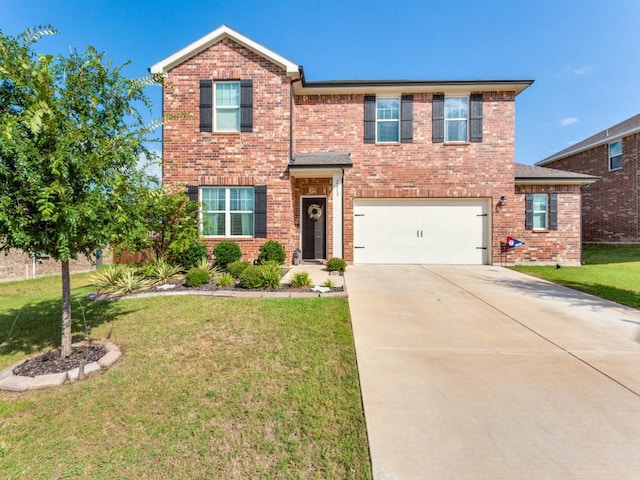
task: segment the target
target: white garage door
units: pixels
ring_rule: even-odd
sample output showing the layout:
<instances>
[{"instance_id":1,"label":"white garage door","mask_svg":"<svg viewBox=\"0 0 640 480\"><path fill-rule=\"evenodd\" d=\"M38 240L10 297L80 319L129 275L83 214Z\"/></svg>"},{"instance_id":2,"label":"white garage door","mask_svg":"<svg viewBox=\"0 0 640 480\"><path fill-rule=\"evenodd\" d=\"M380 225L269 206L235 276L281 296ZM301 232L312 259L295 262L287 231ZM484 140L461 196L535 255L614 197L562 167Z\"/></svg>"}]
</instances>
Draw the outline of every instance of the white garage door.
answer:
<instances>
[{"instance_id":1,"label":"white garage door","mask_svg":"<svg viewBox=\"0 0 640 480\"><path fill-rule=\"evenodd\" d=\"M356 199L354 205L354 263L407 264L488 264L490 249L490 226L489 209L490 201L486 199Z\"/></svg>"}]
</instances>

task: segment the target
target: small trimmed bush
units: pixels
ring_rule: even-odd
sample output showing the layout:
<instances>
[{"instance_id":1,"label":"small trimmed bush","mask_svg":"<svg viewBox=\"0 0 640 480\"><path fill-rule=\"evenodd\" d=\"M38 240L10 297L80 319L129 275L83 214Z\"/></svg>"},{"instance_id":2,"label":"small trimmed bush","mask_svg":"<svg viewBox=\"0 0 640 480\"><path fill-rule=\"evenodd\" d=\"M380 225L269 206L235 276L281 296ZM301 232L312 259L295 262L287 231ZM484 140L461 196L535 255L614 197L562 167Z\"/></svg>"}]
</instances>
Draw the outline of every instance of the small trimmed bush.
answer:
<instances>
[{"instance_id":1,"label":"small trimmed bush","mask_svg":"<svg viewBox=\"0 0 640 480\"><path fill-rule=\"evenodd\" d=\"M198 267L192 267L186 275L185 285L188 287L197 287L208 283L211 278L209 271Z\"/></svg>"},{"instance_id":2,"label":"small trimmed bush","mask_svg":"<svg viewBox=\"0 0 640 480\"><path fill-rule=\"evenodd\" d=\"M262 288L264 280L263 281L262 268L259 266L250 265L239 275L239 286L243 288L249 289L253 289Z\"/></svg>"},{"instance_id":3,"label":"small trimmed bush","mask_svg":"<svg viewBox=\"0 0 640 480\"><path fill-rule=\"evenodd\" d=\"M280 265L285 263L286 256L285 249L283 245L275 240L269 240L259 247L260 254L259 252L258 260L260 264L264 264L271 261L275 262Z\"/></svg>"},{"instance_id":4,"label":"small trimmed bush","mask_svg":"<svg viewBox=\"0 0 640 480\"><path fill-rule=\"evenodd\" d=\"M241 274L251 263L247 261L237 261L227 264L227 272L234 278L238 278Z\"/></svg>"},{"instance_id":5,"label":"small trimmed bush","mask_svg":"<svg viewBox=\"0 0 640 480\"><path fill-rule=\"evenodd\" d=\"M346 262L341 258L337 257L333 257L326 262L326 267L328 271L333 271L344 272L346 269Z\"/></svg>"},{"instance_id":6,"label":"small trimmed bush","mask_svg":"<svg viewBox=\"0 0 640 480\"><path fill-rule=\"evenodd\" d=\"M335 286L334 282L330 279L328 279L321 285L327 288L334 288Z\"/></svg>"},{"instance_id":7,"label":"small trimmed bush","mask_svg":"<svg viewBox=\"0 0 640 480\"><path fill-rule=\"evenodd\" d=\"M292 287L300 288L301 287L309 287L311 284L311 280L310 275L306 272L302 271L294 274L291 279L290 283Z\"/></svg>"},{"instance_id":8,"label":"small trimmed bush","mask_svg":"<svg viewBox=\"0 0 640 480\"><path fill-rule=\"evenodd\" d=\"M181 256L180 263L186 272L193 267L197 267L202 258L208 258L208 252L206 246L198 242L192 242L186 250Z\"/></svg>"},{"instance_id":9,"label":"small trimmed bush","mask_svg":"<svg viewBox=\"0 0 640 480\"><path fill-rule=\"evenodd\" d=\"M216 264L220 269L226 270L228 265L233 262L240 260L242 256L242 252L239 245L235 242L229 241L221 242L216 245L213 250Z\"/></svg>"},{"instance_id":10,"label":"small trimmed bush","mask_svg":"<svg viewBox=\"0 0 640 480\"><path fill-rule=\"evenodd\" d=\"M280 280L282 275L282 270L279 264L275 261L269 261L262 265L261 268L263 280L262 288L267 288L275 290L279 288L280 284Z\"/></svg>"},{"instance_id":11,"label":"small trimmed bush","mask_svg":"<svg viewBox=\"0 0 640 480\"><path fill-rule=\"evenodd\" d=\"M234 284L235 280L233 276L229 273L225 272L217 278L216 283L218 286L223 287L228 287Z\"/></svg>"}]
</instances>

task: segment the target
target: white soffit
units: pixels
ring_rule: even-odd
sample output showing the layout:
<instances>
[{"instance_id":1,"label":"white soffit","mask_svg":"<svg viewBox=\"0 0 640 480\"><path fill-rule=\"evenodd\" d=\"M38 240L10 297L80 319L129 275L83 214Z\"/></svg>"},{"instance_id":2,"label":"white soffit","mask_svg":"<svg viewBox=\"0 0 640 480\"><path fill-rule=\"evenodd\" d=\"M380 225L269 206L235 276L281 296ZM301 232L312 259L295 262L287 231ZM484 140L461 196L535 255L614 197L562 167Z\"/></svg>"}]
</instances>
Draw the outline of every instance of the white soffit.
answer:
<instances>
[{"instance_id":1,"label":"white soffit","mask_svg":"<svg viewBox=\"0 0 640 480\"><path fill-rule=\"evenodd\" d=\"M300 67L296 64L278 54L234 30L226 25L223 25L215 30L189 45L170 56L153 65L149 70L151 74L164 74L176 66L225 38L229 38L269 60L285 69L288 75L294 77L299 77Z\"/></svg>"}]
</instances>

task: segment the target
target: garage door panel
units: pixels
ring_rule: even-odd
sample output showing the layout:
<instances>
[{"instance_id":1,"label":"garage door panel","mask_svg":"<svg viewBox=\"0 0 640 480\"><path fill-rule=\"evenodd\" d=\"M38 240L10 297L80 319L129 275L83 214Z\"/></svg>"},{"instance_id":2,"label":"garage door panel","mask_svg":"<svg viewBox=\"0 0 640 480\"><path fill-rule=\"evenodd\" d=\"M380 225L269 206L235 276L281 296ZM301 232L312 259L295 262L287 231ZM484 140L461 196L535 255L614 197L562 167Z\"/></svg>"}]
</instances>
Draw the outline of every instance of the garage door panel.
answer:
<instances>
[{"instance_id":1,"label":"garage door panel","mask_svg":"<svg viewBox=\"0 0 640 480\"><path fill-rule=\"evenodd\" d=\"M488 264L489 224L488 209L489 201L485 199L357 199L354 205L354 263L407 263L446 264Z\"/></svg>"}]
</instances>

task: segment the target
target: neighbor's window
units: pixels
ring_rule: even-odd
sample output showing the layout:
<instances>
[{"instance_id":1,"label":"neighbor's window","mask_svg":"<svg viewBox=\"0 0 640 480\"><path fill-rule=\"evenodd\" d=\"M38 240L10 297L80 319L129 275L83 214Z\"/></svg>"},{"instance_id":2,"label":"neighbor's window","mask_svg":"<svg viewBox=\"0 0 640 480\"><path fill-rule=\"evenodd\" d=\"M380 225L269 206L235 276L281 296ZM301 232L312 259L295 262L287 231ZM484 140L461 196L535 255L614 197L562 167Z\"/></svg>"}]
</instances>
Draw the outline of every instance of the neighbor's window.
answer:
<instances>
[{"instance_id":1,"label":"neighbor's window","mask_svg":"<svg viewBox=\"0 0 640 480\"><path fill-rule=\"evenodd\" d=\"M240 236L254 236L254 189L250 187L203 187L201 191L202 207L202 228L204 236L223 236L227 237Z\"/></svg>"},{"instance_id":2,"label":"neighbor's window","mask_svg":"<svg viewBox=\"0 0 640 480\"><path fill-rule=\"evenodd\" d=\"M446 97L444 105L444 138L445 142L464 142L468 141L468 97Z\"/></svg>"},{"instance_id":3,"label":"neighbor's window","mask_svg":"<svg viewBox=\"0 0 640 480\"><path fill-rule=\"evenodd\" d=\"M533 230L546 230L548 227L547 219L548 217L548 194L533 194Z\"/></svg>"},{"instance_id":4,"label":"neighbor's window","mask_svg":"<svg viewBox=\"0 0 640 480\"><path fill-rule=\"evenodd\" d=\"M214 86L215 90L214 101L215 112L214 117L214 128L216 132L240 132L240 82L215 82Z\"/></svg>"},{"instance_id":5,"label":"neighbor's window","mask_svg":"<svg viewBox=\"0 0 640 480\"><path fill-rule=\"evenodd\" d=\"M376 98L376 142L381 143L396 143L400 141L399 135L400 131L399 127L400 121L400 98Z\"/></svg>"},{"instance_id":6,"label":"neighbor's window","mask_svg":"<svg viewBox=\"0 0 640 480\"><path fill-rule=\"evenodd\" d=\"M622 141L617 141L609 144L609 170L613 170L622 168Z\"/></svg>"}]
</instances>

